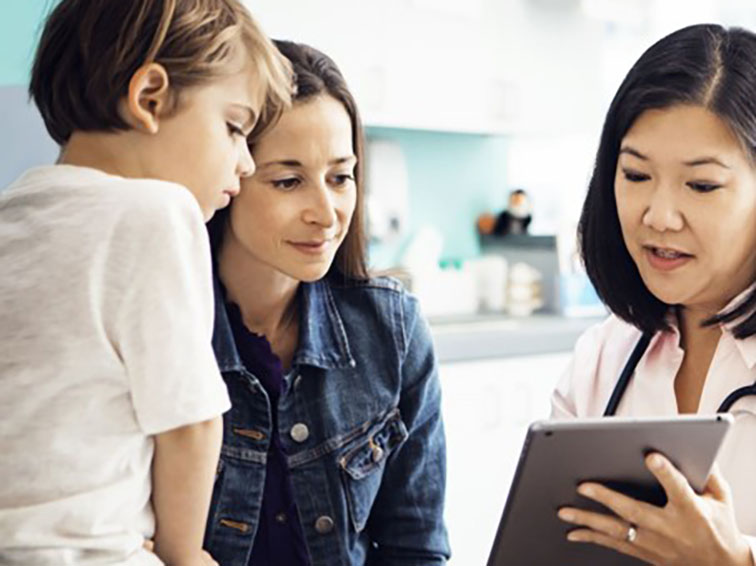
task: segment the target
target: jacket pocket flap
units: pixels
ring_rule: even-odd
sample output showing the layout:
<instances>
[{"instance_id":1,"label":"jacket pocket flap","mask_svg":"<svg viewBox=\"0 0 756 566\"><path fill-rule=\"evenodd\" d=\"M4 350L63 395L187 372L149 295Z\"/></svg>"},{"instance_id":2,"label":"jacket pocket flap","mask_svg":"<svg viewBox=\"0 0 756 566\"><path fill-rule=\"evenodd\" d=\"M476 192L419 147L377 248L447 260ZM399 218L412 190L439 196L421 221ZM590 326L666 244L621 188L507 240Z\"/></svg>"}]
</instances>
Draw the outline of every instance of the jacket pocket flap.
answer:
<instances>
[{"instance_id":1,"label":"jacket pocket flap","mask_svg":"<svg viewBox=\"0 0 756 566\"><path fill-rule=\"evenodd\" d=\"M351 447L339 460L340 467L354 480L362 479L380 467L394 449L407 439L408 433L406 426L403 422L398 407L389 412L387 416L369 429L365 435L360 438L355 446Z\"/></svg>"}]
</instances>

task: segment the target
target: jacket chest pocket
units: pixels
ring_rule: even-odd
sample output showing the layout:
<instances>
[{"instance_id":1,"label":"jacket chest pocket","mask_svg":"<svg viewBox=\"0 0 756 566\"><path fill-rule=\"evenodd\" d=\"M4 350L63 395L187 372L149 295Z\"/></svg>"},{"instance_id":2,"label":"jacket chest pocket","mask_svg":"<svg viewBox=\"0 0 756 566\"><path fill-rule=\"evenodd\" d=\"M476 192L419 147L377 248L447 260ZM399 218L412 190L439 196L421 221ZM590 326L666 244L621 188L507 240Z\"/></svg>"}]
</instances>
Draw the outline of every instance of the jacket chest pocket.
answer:
<instances>
[{"instance_id":1,"label":"jacket chest pocket","mask_svg":"<svg viewBox=\"0 0 756 566\"><path fill-rule=\"evenodd\" d=\"M367 432L349 445L339 460L350 517L355 531L359 533L364 529L377 494L380 488L386 463L391 454L408 436L408 431L402 420L398 409L394 409L372 426Z\"/></svg>"}]
</instances>

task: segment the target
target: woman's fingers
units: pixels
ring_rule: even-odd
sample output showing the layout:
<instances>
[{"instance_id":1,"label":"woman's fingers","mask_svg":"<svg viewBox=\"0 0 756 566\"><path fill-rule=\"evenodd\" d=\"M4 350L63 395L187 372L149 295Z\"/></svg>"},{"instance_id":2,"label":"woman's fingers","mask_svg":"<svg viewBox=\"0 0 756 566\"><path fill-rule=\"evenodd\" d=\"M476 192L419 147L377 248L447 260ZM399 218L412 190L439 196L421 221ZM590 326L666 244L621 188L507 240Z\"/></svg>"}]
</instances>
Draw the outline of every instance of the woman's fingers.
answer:
<instances>
[{"instance_id":1,"label":"woman's fingers","mask_svg":"<svg viewBox=\"0 0 756 566\"><path fill-rule=\"evenodd\" d=\"M587 529L577 529L568 534L568 540L575 542L597 544L624 554L632 556L648 563L654 563L654 555L639 545L629 542L624 539L618 539L603 533Z\"/></svg>"},{"instance_id":2,"label":"woman's fingers","mask_svg":"<svg viewBox=\"0 0 756 566\"><path fill-rule=\"evenodd\" d=\"M646 529L637 525L633 525L617 517L575 508L564 508L559 510L558 515L560 519L580 527L587 527L593 531L606 535L619 541L624 541L650 552L655 555L663 555L665 551L665 540L653 531ZM632 538L628 535L631 525L634 530Z\"/></svg>"},{"instance_id":3,"label":"woman's fingers","mask_svg":"<svg viewBox=\"0 0 756 566\"><path fill-rule=\"evenodd\" d=\"M653 505L637 500L596 483L588 482L578 486L578 494L598 502L605 506L627 522L657 532L666 532L666 522L662 516L663 510Z\"/></svg>"},{"instance_id":4,"label":"woman's fingers","mask_svg":"<svg viewBox=\"0 0 756 566\"><path fill-rule=\"evenodd\" d=\"M202 550L202 560L204 566L220 566L206 550ZM149 539L145 539L143 543L143 547L150 552L154 552L154 541Z\"/></svg>"},{"instance_id":5,"label":"woman's fingers","mask_svg":"<svg viewBox=\"0 0 756 566\"><path fill-rule=\"evenodd\" d=\"M696 500L696 494L683 474L678 470L663 456L657 453L651 453L646 458L646 466L657 479L665 491L668 501L676 505L687 507L695 506Z\"/></svg>"},{"instance_id":6,"label":"woman's fingers","mask_svg":"<svg viewBox=\"0 0 756 566\"><path fill-rule=\"evenodd\" d=\"M595 531L600 532L617 539L623 539L627 536L628 524L624 521L615 517L574 508L563 508L558 511L559 518L570 523L587 527Z\"/></svg>"},{"instance_id":7,"label":"woman's fingers","mask_svg":"<svg viewBox=\"0 0 756 566\"><path fill-rule=\"evenodd\" d=\"M715 464L707 481L704 492L707 495L721 502L729 504L731 501L732 496L730 486L722 476L717 464Z\"/></svg>"}]
</instances>

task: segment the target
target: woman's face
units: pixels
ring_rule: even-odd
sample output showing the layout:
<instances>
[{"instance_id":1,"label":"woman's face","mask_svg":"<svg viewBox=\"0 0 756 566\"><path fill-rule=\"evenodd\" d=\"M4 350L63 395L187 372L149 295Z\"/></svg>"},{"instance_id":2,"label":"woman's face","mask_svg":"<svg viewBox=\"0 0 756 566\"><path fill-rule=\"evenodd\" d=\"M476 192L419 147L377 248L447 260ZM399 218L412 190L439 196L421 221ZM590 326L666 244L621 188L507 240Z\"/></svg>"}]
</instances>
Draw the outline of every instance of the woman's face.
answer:
<instances>
[{"instance_id":1,"label":"woman's face","mask_svg":"<svg viewBox=\"0 0 756 566\"><path fill-rule=\"evenodd\" d=\"M648 289L662 302L702 308L716 313L756 279L756 170L733 132L718 116L699 106L679 105L668 108L646 111L639 116L622 140L615 178L615 195L624 241Z\"/></svg>"},{"instance_id":2,"label":"woman's face","mask_svg":"<svg viewBox=\"0 0 756 566\"><path fill-rule=\"evenodd\" d=\"M351 120L344 106L330 95L320 95L297 104L284 113L279 122L254 146L253 155L257 168L253 176L242 179L240 195L234 200L230 214L231 233L253 261L301 281L314 281L324 276L332 264L335 254L347 233L356 203L357 194L354 172L357 161L353 150Z\"/></svg>"}]
</instances>

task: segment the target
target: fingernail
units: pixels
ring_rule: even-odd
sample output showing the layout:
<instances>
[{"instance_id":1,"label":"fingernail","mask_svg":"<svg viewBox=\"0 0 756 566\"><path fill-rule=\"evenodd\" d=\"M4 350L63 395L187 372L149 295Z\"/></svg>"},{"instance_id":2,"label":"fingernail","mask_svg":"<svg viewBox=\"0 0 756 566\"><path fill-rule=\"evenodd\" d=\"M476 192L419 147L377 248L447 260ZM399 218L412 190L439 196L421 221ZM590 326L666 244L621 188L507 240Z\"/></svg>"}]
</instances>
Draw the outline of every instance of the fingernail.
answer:
<instances>
[{"instance_id":1,"label":"fingernail","mask_svg":"<svg viewBox=\"0 0 756 566\"><path fill-rule=\"evenodd\" d=\"M580 535L574 531L567 534L567 539L570 541L579 541L580 539Z\"/></svg>"},{"instance_id":2,"label":"fingernail","mask_svg":"<svg viewBox=\"0 0 756 566\"><path fill-rule=\"evenodd\" d=\"M661 469L663 465L663 461L661 457L655 454L650 456L648 460L649 464L649 466L655 469Z\"/></svg>"},{"instance_id":3,"label":"fingernail","mask_svg":"<svg viewBox=\"0 0 756 566\"><path fill-rule=\"evenodd\" d=\"M571 522L572 521L574 521L575 517L574 513L568 510L560 510L558 513L559 518L563 520Z\"/></svg>"},{"instance_id":4,"label":"fingernail","mask_svg":"<svg viewBox=\"0 0 756 566\"><path fill-rule=\"evenodd\" d=\"M578 488L578 492L582 495L588 496L592 496L594 493L594 491L592 487L587 485L580 485Z\"/></svg>"}]
</instances>

